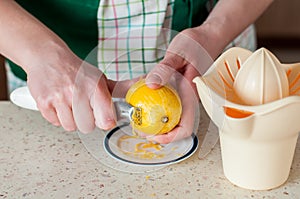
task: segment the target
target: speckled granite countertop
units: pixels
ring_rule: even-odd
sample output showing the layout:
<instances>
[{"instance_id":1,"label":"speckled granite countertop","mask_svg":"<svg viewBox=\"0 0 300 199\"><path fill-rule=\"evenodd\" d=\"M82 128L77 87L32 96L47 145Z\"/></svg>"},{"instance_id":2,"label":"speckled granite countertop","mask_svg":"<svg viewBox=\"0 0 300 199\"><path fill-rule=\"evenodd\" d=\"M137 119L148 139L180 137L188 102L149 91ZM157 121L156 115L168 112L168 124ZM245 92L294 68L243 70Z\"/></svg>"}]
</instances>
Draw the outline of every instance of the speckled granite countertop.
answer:
<instances>
[{"instance_id":1,"label":"speckled granite countertop","mask_svg":"<svg viewBox=\"0 0 300 199\"><path fill-rule=\"evenodd\" d=\"M180 163L168 166L154 172L137 174L121 172L103 165L91 156L85 148L76 132L67 133L61 128L54 127L46 122L38 112L21 109L10 103L2 101L0 105L0 198L173 198L296 198L300 198L300 143L298 142L292 167L288 181L282 186L276 189L267 191L255 191L247 190L234 186L223 175L219 143L204 160L199 160L196 153L188 159Z\"/></svg>"}]
</instances>

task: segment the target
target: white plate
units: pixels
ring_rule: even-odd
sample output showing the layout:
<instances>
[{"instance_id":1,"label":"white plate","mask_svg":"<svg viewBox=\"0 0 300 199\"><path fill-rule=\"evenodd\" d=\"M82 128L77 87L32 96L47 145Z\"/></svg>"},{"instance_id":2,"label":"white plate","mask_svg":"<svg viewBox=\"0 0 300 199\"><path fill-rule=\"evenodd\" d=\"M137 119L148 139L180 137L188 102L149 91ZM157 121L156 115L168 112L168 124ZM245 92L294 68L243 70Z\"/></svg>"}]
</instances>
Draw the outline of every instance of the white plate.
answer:
<instances>
[{"instance_id":1,"label":"white plate","mask_svg":"<svg viewBox=\"0 0 300 199\"><path fill-rule=\"evenodd\" d=\"M128 123L124 122L119 124L117 128L107 132L97 128L91 133L85 134L78 132L78 134L83 144L90 154L97 160L104 165L117 170L125 172L134 173L145 173L150 172L161 169L168 165L172 164L177 163L186 159L192 155L197 149L198 145L198 140L196 136L188 138L184 140L172 143L168 148L172 149L172 145L175 146L179 146L176 151L165 151L169 155L165 155L164 159L148 162L145 162L145 160L132 159L131 157L121 156L117 148L114 148L115 144L114 140L118 138L118 136L125 135L124 133L120 134L124 130L124 127L129 128ZM109 147L104 147L106 142Z\"/></svg>"},{"instance_id":2,"label":"white plate","mask_svg":"<svg viewBox=\"0 0 300 199\"><path fill-rule=\"evenodd\" d=\"M131 126L127 123L126 123L115 128L108 132L103 141L104 148L109 155L118 161L122 162L126 164L130 164L144 166L160 166L173 164L184 160L191 156L197 149L198 145L198 140L196 136L191 136L182 140L181 140L167 144L161 145L161 149L157 150L153 148L141 148L147 151L146 154L143 152L136 152L136 145L140 143L141 144L147 144L150 142L144 139L132 137L128 137L124 140L120 139L125 135L132 132Z\"/></svg>"}]
</instances>

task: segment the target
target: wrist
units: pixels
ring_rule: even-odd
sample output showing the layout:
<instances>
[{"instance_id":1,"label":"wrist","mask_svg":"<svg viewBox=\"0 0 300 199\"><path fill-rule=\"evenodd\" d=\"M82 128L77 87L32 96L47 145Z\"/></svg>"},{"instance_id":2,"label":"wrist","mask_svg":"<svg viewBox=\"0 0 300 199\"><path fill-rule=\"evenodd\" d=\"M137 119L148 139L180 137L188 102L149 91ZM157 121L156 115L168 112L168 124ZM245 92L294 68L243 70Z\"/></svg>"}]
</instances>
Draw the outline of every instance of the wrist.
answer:
<instances>
[{"instance_id":1,"label":"wrist","mask_svg":"<svg viewBox=\"0 0 300 199\"><path fill-rule=\"evenodd\" d=\"M212 20L204 22L201 26L194 28L194 32L197 34L200 41L198 41L207 51L213 59L216 59L222 52L231 40L231 39L226 32L225 33L222 27L223 27L225 23L225 19L220 20L222 21L216 21Z\"/></svg>"},{"instance_id":2,"label":"wrist","mask_svg":"<svg viewBox=\"0 0 300 199\"><path fill-rule=\"evenodd\" d=\"M37 44L32 46L32 48L28 48L23 57L22 66L26 73L28 74L34 71L44 68L45 70L49 70L53 69L59 72L59 70L66 70L71 72L78 69L81 65L81 61L69 48L62 40L58 39L51 39L44 42L40 42Z\"/></svg>"}]
</instances>

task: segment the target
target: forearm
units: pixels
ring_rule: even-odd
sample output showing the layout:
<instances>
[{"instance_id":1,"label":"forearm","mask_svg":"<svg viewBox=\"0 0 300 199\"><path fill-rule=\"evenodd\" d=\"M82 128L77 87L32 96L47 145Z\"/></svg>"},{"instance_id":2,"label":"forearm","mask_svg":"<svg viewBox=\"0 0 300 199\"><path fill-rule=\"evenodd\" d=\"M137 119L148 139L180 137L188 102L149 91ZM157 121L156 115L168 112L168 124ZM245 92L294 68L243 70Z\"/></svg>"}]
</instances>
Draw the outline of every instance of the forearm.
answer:
<instances>
[{"instance_id":1,"label":"forearm","mask_svg":"<svg viewBox=\"0 0 300 199\"><path fill-rule=\"evenodd\" d=\"M1 0L0 3L0 53L22 67L26 72L32 68L30 67L38 66L42 61L46 64L45 62L57 59L61 59L58 57L62 55L64 51L69 51L69 50L65 43L55 34L39 21L31 15L21 7L14 1L10 0Z\"/></svg>"},{"instance_id":2,"label":"forearm","mask_svg":"<svg viewBox=\"0 0 300 199\"><path fill-rule=\"evenodd\" d=\"M220 0L212 11L203 25L195 29L203 30L209 34L208 38L203 44L204 46L211 55L214 58L219 55L222 51L228 44L231 41L247 27L255 21L267 8L271 4L273 0Z\"/></svg>"}]
</instances>

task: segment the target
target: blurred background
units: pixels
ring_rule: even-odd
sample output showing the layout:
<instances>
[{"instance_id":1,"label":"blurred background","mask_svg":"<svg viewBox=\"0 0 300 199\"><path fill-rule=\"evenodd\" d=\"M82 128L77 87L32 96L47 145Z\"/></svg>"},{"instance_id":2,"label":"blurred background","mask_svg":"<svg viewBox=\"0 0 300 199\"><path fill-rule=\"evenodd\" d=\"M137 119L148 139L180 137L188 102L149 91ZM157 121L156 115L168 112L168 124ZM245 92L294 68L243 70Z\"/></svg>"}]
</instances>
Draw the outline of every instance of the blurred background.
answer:
<instances>
[{"instance_id":1,"label":"blurred background","mask_svg":"<svg viewBox=\"0 0 300 199\"><path fill-rule=\"evenodd\" d=\"M275 0L266 12L259 18L255 24L257 33L257 40L258 48L263 47L267 48L277 56L280 61L285 63L300 62L300 11L299 13L300 5L300 0Z\"/></svg>"},{"instance_id":2,"label":"blurred background","mask_svg":"<svg viewBox=\"0 0 300 199\"><path fill-rule=\"evenodd\" d=\"M285 63L300 62L300 11L299 13L300 5L300 0L275 0L273 4L269 8L257 21L255 24L257 33L257 42L258 48L263 47L267 48L277 56L280 61ZM4 65L4 59L0 56L0 100L7 100L8 98Z\"/></svg>"}]
</instances>

